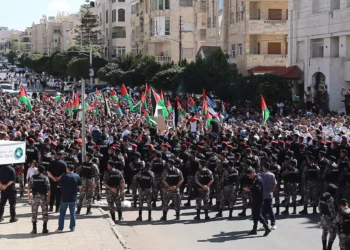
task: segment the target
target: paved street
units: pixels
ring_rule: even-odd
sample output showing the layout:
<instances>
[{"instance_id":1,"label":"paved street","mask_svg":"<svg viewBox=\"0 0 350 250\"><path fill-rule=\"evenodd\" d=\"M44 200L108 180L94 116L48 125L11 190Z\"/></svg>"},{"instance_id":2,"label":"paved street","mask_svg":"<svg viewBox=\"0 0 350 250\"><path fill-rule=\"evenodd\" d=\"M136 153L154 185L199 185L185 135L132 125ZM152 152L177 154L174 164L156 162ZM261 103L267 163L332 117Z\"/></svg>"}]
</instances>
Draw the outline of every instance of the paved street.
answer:
<instances>
[{"instance_id":1,"label":"paved street","mask_svg":"<svg viewBox=\"0 0 350 250\"><path fill-rule=\"evenodd\" d=\"M5 207L5 213L4 222L0 223L0 249L13 250L55 250L70 249L75 250L79 249L84 250L88 249L95 250L99 249L108 250L119 250L123 249L115 235L111 227L108 217L101 213L101 210L96 208L92 209L92 215L81 215L77 217L77 226L75 232L69 232L69 217L67 216L65 223L65 229L63 233L54 233L58 225L58 214L50 213L48 225L49 234L45 235L41 234L42 224L41 215L39 216L38 225L38 234L36 235L28 234L32 230L31 217L31 207L23 203L19 203L17 206L17 210L19 221L16 223L8 223L9 219L9 207Z\"/></svg>"},{"instance_id":2,"label":"paved street","mask_svg":"<svg viewBox=\"0 0 350 250\"><path fill-rule=\"evenodd\" d=\"M144 221L139 223L134 220L138 217L138 212L135 210L124 213L125 222L120 223L119 230L132 250L181 250L185 249L198 250L219 250L245 249L249 250L256 249L283 250L311 250L322 249L321 236L322 231L318 227L319 215L299 216L279 216L277 220L277 230L272 232L268 237L262 237L263 232L258 232L258 236L248 236L247 233L252 227L252 221L248 219L243 219L236 216L241 210L234 210L235 219L229 222L226 218L214 219L216 212L210 212L211 221L206 221L202 220L199 222L192 221L195 215L195 211L194 207L189 209L182 207L181 216L181 221L178 222L174 220L175 210L168 211L168 222L160 222L159 220L163 213L159 210L153 213L153 222ZM338 238L334 244L333 249L338 250ZM147 212L144 212L144 220L147 220ZM228 217L228 210L223 214ZM303 208L299 207L298 212ZM203 219L204 214L200 215Z\"/></svg>"}]
</instances>

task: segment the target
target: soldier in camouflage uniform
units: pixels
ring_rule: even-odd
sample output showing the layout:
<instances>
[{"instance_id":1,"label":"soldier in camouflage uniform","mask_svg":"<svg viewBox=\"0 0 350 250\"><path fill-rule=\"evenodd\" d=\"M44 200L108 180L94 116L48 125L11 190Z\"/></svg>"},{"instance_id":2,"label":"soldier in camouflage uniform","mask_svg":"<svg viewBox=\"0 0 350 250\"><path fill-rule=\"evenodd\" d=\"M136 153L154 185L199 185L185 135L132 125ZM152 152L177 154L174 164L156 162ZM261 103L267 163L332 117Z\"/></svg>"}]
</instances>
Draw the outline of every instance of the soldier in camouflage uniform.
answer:
<instances>
[{"instance_id":1,"label":"soldier in camouflage uniform","mask_svg":"<svg viewBox=\"0 0 350 250\"><path fill-rule=\"evenodd\" d=\"M84 198L86 198L87 211L86 214L91 214L91 208L94 195L94 191L99 183L99 172L98 168L96 164L92 162L92 158L93 158L92 154L88 153L86 156L86 161L82 163L82 165L78 171L82 179L82 187L80 191L79 200L76 214L80 214L81 209L83 205Z\"/></svg>"},{"instance_id":2,"label":"soldier in camouflage uniform","mask_svg":"<svg viewBox=\"0 0 350 250\"><path fill-rule=\"evenodd\" d=\"M183 182L183 176L181 171L174 166L175 162L173 159L168 159L167 163L168 167L163 172L162 182L165 187L164 189L163 198L163 215L160 219L166 221L167 219L167 214L169 206L169 201L172 200L174 204L176 213L176 220L180 220L180 208L181 200L180 195L179 188Z\"/></svg>"},{"instance_id":3,"label":"soldier in camouflage uniform","mask_svg":"<svg viewBox=\"0 0 350 250\"><path fill-rule=\"evenodd\" d=\"M15 165L15 167L17 180L19 184L20 188L20 197L23 197L24 187L24 178L25 180L24 173L24 169L23 164L19 164Z\"/></svg>"},{"instance_id":4,"label":"soldier in camouflage uniform","mask_svg":"<svg viewBox=\"0 0 350 250\"><path fill-rule=\"evenodd\" d=\"M339 188L333 184L329 184L327 190L328 191L321 195L321 196L319 200L319 205L318 205L321 216L321 218L322 238L323 249L326 250L331 250L332 248L333 243L336 237L336 227L334 223L334 222L336 215L335 199L337 194L337 189ZM328 246L327 243L327 237L329 233Z\"/></svg>"},{"instance_id":5,"label":"soldier in camouflage uniform","mask_svg":"<svg viewBox=\"0 0 350 250\"><path fill-rule=\"evenodd\" d=\"M292 198L293 210L292 214L296 214L296 209L297 189L299 181L300 178L298 169L296 168L297 164L297 160L294 159L290 160L290 161L288 169L286 169L282 172L281 176L284 182L285 202L286 208L285 206L285 211L282 212L282 214L289 215L290 195Z\"/></svg>"},{"instance_id":6,"label":"soldier in camouflage uniform","mask_svg":"<svg viewBox=\"0 0 350 250\"><path fill-rule=\"evenodd\" d=\"M348 165L341 173L340 181L340 185L342 185L343 186L342 197L343 198L349 201L350 199L350 159L349 157Z\"/></svg>"},{"instance_id":7,"label":"soldier in camouflage uniform","mask_svg":"<svg viewBox=\"0 0 350 250\"><path fill-rule=\"evenodd\" d=\"M269 171L274 174L277 182L277 184L273 192L273 196L275 199L276 215L279 215L280 211L280 192L281 178L280 174L281 168L277 163L278 159L276 155L273 155L271 158L271 165Z\"/></svg>"},{"instance_id":8,"label":"soldier in camouflage uniform","mask_svg":"<svg viewBox=\"0 0 350 250\"><path fill-rule=\"evenodd\" d=\"M38 210L39 206L41 207L43 219L43 229L42 233L47 234L48 232L47 226L48 218L48 202L50 198L50 183L48 177L43 174L46 169L42 166L38 166L38 174L34 175L30 180L28 184L28 191L27 189L28 196L28 200L32 200L32 221L33 227L32 234L37 234L37 222ZM32 191L33 197L30 196Z\"/></svg>"},{"instance_id":9,"label":"soldier in camouflage uniform","mask_svg":"<svg viewBox=\"0 0 350 250\"><path fill-rule=\"evenodd\" d=\"M339 242L340 250L348 250L350 245L350 209L348 206L348 202L345 198L340 201L340 210L341 210L337 215L334 222L335 222L336 226L338 226Z\"/></svg>"},{"instance_id":10,"label":"soldier in camouflage uniform","mask_svg":"<svg viewBox=\"0 0 350 250\"><path fill-rule=\"evenodd\" d=\"M311 204L313 207L313 213L316 214L317 212L316 208L317 206L317 202L318 196L317 198L318 190L318 182L320 175L320 170L319 168L314 162L315 159L313 155L307 155L307 165L304 169L302 175L303 190L304 196L304 209L298 213L303 214L308 214L307 208L309 200L310 198Z\"/></svg>"},{"instance_id":11,"label":"soldier in camouflage uniform","mask_svg":"<svg viewBox=\"0 0 350 250\"><path fill-rule=\"evenodd\" d=\"M215 173L214 177L216 193L216 204L218 211L220 208L221 202L223 194L223 185L222 180L223 172L226 165L227 167L228 162L226 158L226 154L225 152L221 152L219 156L220 162L218 162L217 166L215 169Z\"/></svg>"},{"instance_id":12,"label":"soldier in camouflage uniform","mask_svg":"<svg viewBox=\"0 0 350 250\"><path fill-rule=\"evenodd\" d=\"M209 156L209 158L207 162L207 167L212 173L214 177L215 178L213 179L218 178L216 173L215 171L217 166L220 161L217 155L211 151L209 151L208 153L207 151L207 156ZM210 200L209 205L212 205L212 200L214 196L217 193L216 188L215 181L213 186L212 184L212 186L210 194Z\"/></svg>"},{"instance_id":13,"label":"soldier in camouflage uniform","mask_svg":"<svg viewBox=\"0 0 350 250\"><path fill-rule=\"evenodd\" d=\"M215 216L218 217L222 217L222 212L224 208L226 200L228 202L229 214L229 219L232 219L232 214L235 200L236 200L238 190L239 186L239 173L237 169L234 166L232 161L229 161L228 164L224 165L223 175L221 181L223 185L223 194L221 198L219 213Z\"/></svg>"},{"instance_id":14,"label":"soldier in camouflage uniform","mask_svg":"<svg viewBox=\"0 0 350 250\"><path fill-rule=\"evenodd\" d=\"M187 203L183 204L186 206L191 206L191 199L194 198L195 194L196 185L194 177L199 167L198 160L195 155L196 153L195 151L191 151L191 155L189 157L188 161L186 162L186 166L188 174L187 179L187 187L188 199Z\"/></svg>"},{"instance_id":15,"label":"soldier in camouflage uniform","mask_svg":"<svg viewBox=\"0 0 350 250\"><path fill-rule=\"evenodd\" d=\"M247 191L243 188L248 187L252 184L251 178L250 180L246 172L247 170L252 164L251 160L247 159L249 160L244 160L246 161L242 163L242 172L240 172L240 186L242 198L243 208L242 212L238 214L241 218L242 217L246 216L246 210L248 207L248 199L250 199L250 191Z\"/></svg>"},{"instance_id":16,"label":"soldier in camouflage uniform","mask_svg":"<svg viewBox=\"0 0 350 250\"><path fill-rule=\"evenodd\" d=\"M158 196L159 191L162 198L163 187L162 180L162 173L164 170L165 165L165 161L162 159L161 158L161 153L159 152L156 153L156 158L153 159L151 163L152 167L152 172L153 172L155 176L153 184L153 202L152 206L155 207L156 207L156 203Z\"/></svg>"},{"instance_id":17,"label":"soldier in camouflage uniform","mask_svg":"<svg viewBox=\"0 0 350 250\"><path fill-rule=\"evenodd\" d=\"M129 167L131 170L133 175L132 188L132 195L134 203L134 207L138 206L137 205L137 186L135 182L135 177L145 166L145 162L140 159L141 158L141 154L138 152L137 151L134 155L134 161L130 163Z\"/></svg>"},{"instance_id":18,"label":"soldier in camouflage uniform","mask_svg":"<svg viewBox=\"0 0 350 250\"><path fill-rule=\"evenodd\" d=\"M200 220L201 203L203 199L203 201L205 214L205 219L208 220L211 218L208 215L208 207L210 192L210 186L213 184L214 180L212 172L206 167L206 160L204 159L200 159L199 162L199 169L196 173L195 177L195 181L198 186L197 185L198 191L198 195L196 199L196 206L197 214L194 219L195 220Z\"/></svg>"},{"instance_id":19,"label":"soldier in camouflage uniform","mask_svg":"<svg viewBox=\"0 0 350 250\"><path fill-rule=\"evenodd\" d=\"M118 217L119 221L123 220L122 214L121 201L121 200L124 196L125 181L123 175L119 170L115 168L115 162L109 160L108 165L108 170L105 172L103 180L103 184L106 188L107 201L112 219L114 221L116 220L115 215L115 207L118 213Z\"/></svg>"},{"instance_id":20,"label":"soldier in camouflage uniform","mask_svg":"<svg viewBox=\"0 0 350 250\"><path fill-rule=\"evenodd\" d=\"M135 175L135 183L138 188L139 192L139 216L136 221L142 221L142 214L143 204L146 200L148 211L148 220L151 221L152 219L151 215L152 211L152 187L153 185L154 187L155 177L154 173L150 170L152 166L151 163L146 163L146 167L140 171L140 172Z\"/></svg>"}]
</instances>

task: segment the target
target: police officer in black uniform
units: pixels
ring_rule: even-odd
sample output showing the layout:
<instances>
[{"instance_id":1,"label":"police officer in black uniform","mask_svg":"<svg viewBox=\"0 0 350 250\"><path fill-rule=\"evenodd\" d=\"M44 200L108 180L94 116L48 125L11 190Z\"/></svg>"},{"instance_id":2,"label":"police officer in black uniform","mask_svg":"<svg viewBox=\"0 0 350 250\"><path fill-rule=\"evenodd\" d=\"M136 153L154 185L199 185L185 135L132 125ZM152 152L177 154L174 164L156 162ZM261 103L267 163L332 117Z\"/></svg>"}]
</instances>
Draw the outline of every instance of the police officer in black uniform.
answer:
<instances>
[{"instance_id":1,"label":"police officer in black uniform","mask_svg":"<svg viewBox=\"0 0 350 250\"><path fill-rule=\"evenodd\" d=\"M51 163L54 159L53 156L50 151L50 147L48 146L47 146L43 149L43 153L40 158L41 158L39 163L44 167L46 171L48 170Z\"/></svg>"},{"instance_id":2,"label":"police officer in black uniform","mask_svg":"<svg viewBox=\"0 0 350 250\"><path fill-rule=\"evenodd\" d=\"M32 138L31 137L28 141L29 144L26 149L26 157L25 172L25 176L27 176L27 172L29 167L31 163L34 159L37 163L39 159L39 151L35 145L34 147L35 140ZM26 177L25 180L26 182Z\"/></svg>"}]
</instances>

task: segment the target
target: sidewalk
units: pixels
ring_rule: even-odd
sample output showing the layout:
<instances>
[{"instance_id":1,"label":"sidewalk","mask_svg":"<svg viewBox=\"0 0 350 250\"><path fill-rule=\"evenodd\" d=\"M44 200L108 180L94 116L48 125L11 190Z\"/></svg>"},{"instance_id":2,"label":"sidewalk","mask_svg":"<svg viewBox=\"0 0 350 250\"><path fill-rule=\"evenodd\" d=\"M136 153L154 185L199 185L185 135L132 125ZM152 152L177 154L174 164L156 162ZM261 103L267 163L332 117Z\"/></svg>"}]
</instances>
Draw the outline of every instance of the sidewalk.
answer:
<instances>
[{"instance_id":1,"label":"sidewalk","mask_svg":"<svg viewBox=\"0 0 350 250\"><path fill-rule=\"evenodd\" d=\"M29 234L32 229L31 216L31 206L20 202L17 206L18 223L9 223L9 206L5 207L4 221L0 225L0 249L13 250L53 250L72 249L76 250L80 249L103 250L124 250L113 229L114 225L111 227L111 220L97 208L92 208L92 215L81 215L77 216L76 232L69 232L69 211L65 221L65 228L63 233L54 233L58 226L58 214L52 213L49 214L49 220L48 224L49 234L42 234L42 219L39 208L38 225L38 234L35 235ZM82 208L82 214L86 212L86 208Z\"/></svg>"}]
</instances>

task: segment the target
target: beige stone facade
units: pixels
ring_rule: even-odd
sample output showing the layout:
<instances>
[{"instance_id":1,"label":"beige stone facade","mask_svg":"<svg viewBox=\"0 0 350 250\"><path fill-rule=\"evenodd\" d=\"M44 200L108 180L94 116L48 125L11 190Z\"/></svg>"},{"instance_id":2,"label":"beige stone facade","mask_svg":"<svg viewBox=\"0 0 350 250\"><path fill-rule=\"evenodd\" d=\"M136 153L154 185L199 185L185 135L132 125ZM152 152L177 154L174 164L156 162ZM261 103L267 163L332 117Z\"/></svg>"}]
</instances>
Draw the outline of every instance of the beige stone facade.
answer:
<instances>
[{"instance_id":1,"label":"beige stone facade","mask_svg":"<svg viewBox=\"0 0 350 250\"><path fill-rule=\"evenodd\" d=\"M178 62L180 58L192 61L202 40L195 40L195 34L198 28L205 30L205 27L200 20L195 23L194 6L197 2L190 0L178 0L174 1L168 0L134 0L131 5L131 39L132 51L135 53L149 54L155 56L158 62ZM181 19L182 36L181 40L182 44L181 56L180 53L180 21ZM202 35L203 43L206 38Z\"/></svg>"},{"instance_id":2,"label":"beige stone facade","mask_svg":"<svg viewBox=\"0 0 350 250\"><path fill-rule=\"evenodd\" d=\"M75 38L75 26L79 23L79 19L77 14L65 15L64 13L60 13L55 17L49 17L47 18L44 14L39 24L33 24L30 30L31 36L31 52L35 54L37 53L50 55L58 51L64 51L71 47L71 46L75 45L74 36Z\"/></svg>"},{"instance_id":3,"label":"beige stone facade","mask_svg":"<svg viewBox=\"0 0 350 250\"><path fill-rule=\"evenodd\" d=\"M213 0L207 7L207 29L206 46L220 46L224 52L230 56L230 62L236 63L240 73L247 74L248 70L258 66L286 66L288 53L286 20L288 19L288 0L247 0L243 1L235 0Z\"/></svg>"}]
</instances>

